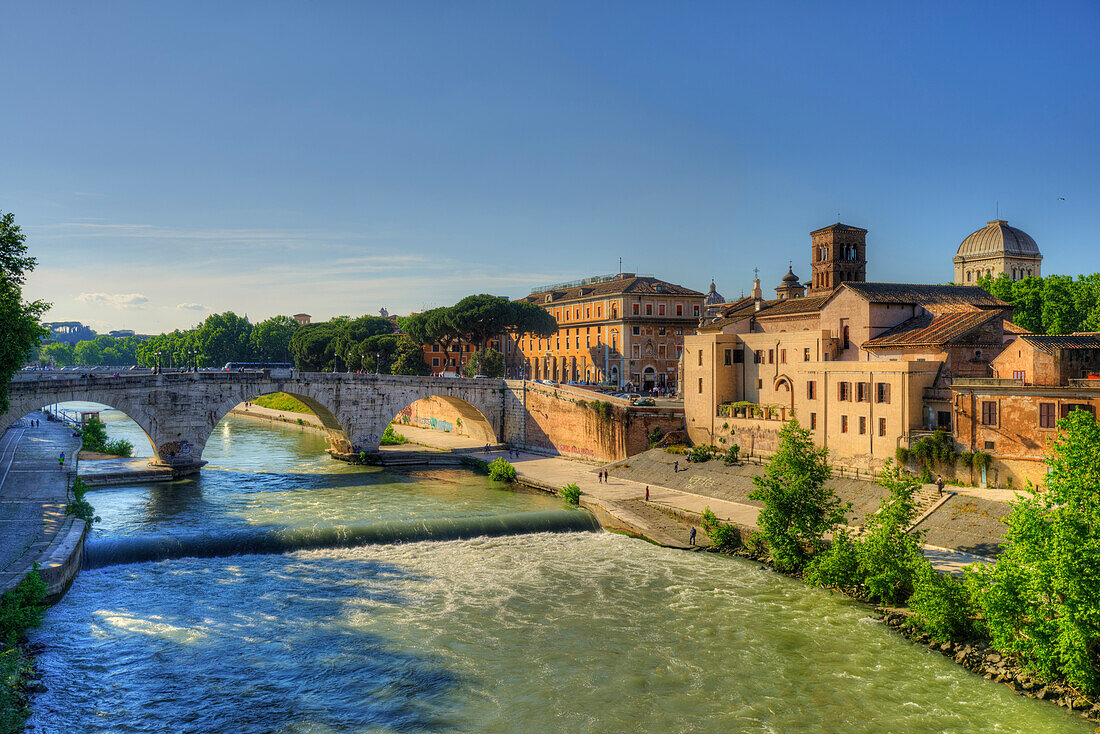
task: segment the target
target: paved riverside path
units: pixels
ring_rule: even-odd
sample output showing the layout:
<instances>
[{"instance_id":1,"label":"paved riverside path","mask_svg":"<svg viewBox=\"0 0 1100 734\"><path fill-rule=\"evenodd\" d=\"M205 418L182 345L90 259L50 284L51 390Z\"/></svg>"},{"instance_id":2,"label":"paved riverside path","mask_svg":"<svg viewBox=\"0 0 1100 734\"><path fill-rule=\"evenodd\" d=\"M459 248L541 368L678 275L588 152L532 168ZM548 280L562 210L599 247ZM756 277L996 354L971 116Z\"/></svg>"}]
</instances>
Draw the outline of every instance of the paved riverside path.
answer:
<instances>
[{"instance_id":1,"label":"paved riverside path","mask_svg":"<svg viewBox=\"0 0 1100 734\"><path fill-rule=\"evenodd\" d=\"M74 460L81 441L72 435L72 429L62 423L47 421L44 413L32 413L7 430L0 439L0 592L14 586L39 561L66 519L65 510L68 499L68 487L75 475ZM58 467L58 457L63 450L66 458L64 471ZM31 419L42 421L40 427L30 428Z\"/></svg>"},{"instance_id":2,"label":"paved riverside path","mask_svg":"<svg viewBox=\"0 0 1100 734\"><path fill-rule=\"evenodd\" d=\"M646 484L613 476L605 483L598 482L597 474L600 467L558 457L549 457L522 451L509 458L508 451L472 452L474 457L489 461L501 455L512 463L520 477L537 486L555 490L572 481L578 485L588 500L593 500L612 514L625 520L648 537L664 544L680 547L687 546L687 529L681 527L682 532L670 531L666 523L655 523L646 514L640 514L631 510L645 499ZM662 507L668 510L700 515L707 506L721 519L748 527L755 527L760 508L747 504L650 484L650 506ZM414 443L444 450L476 448L479 444L471 439L456 434L395 424L395 429ZM927 545L924 554L938 571L959 575L963 566L975 562L990 562L990 558ZM700 527L698 537L704 538Z\"/></svg>"}]
</instances>

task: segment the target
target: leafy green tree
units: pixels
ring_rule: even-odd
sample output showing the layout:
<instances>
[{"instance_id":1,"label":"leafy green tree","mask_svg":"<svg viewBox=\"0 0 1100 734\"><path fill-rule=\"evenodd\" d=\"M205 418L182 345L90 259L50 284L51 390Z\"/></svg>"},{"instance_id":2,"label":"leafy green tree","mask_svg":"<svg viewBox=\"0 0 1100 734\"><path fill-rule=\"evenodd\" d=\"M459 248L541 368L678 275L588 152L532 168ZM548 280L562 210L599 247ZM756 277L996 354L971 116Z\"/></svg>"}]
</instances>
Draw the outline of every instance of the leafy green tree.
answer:
<instances>
[{"instance_id":1,"label":"leafy green tree","mask_svg":"<svg viewBox=\"0 0 1100 734\"><path fill-rule=\"evenodd\" d=\"M479 371L480 364L480 375L499 378L505 375L505 361L504 356L500 351L490 347L486 350L478 349L469 358L463 368L463 374L467 377L476 377Z\"/></svg>"},{"instance_id":2,"label":"leafy green tree","mask_svg":"<svg viewBox=\"0 0 1100 734\"><path fill-rule=\"evenodd\" d=\"M815 446L809 431L801 427L797 420L790 420L779 432L779 447L764 469L764 474L753 478L755 487L748 498L764 503L758 517L758 525L771 550L773 561L780 570L794 571L803 568L807 560L822 548L824 534L841 525L850 506L840 501L832 490L824 486L831 472L827 459L827 450Z\"/></svg>"},{"instance_id":3,"label":"leafy green tree","mask_svg":"<svg viewBox=\"0 0 1100 734\"><path fill-rule=\"evenodd\" d=\"M487 294L466 296L450 309L447 318L451 328L469 343L478 347L483 358L490 339L501 335L510 325L515 312L509 299ZM475 360L477 374L483 374L482 364Z\"/></svg>"},{"instance_id":4,"label":"leafy green tree","mask_svg":"<svg viewBox=\"0 0 1100 734\"><path fill-rule=\"evenodd\" d=\"M361 363L360 346L365 340L372 336L392 334L394 330L394 325L390 320L375 316L366 315L340 324L335 336L332 350L335 358L334 371L351 371L358 368Z\"/></svg>"},{"instance_id":5,"label":"leafy green tree","mask_svg":"<svg viewBox=\"0 0 1100 734\"><path fill-rule=\"evenodd\" d=\"M250 336L251 350L257 361L266 362L287 362L291 360L290 340L299 325L294 319L288 316L275 316L254 325Z\"/></svg>"},{"instance_id":6,"label":"leafy green tree","mask_svg":"<svg viewBox=\"0 0 1100 734\"><path fill-rule=\"evenodd\" d=\"M432 372L424 359L423 344L405 335L398 339L390 373L397 375L427 375Z\"/></svg>"},{"instance_id":7,"label":"leafy green tree","mask_svg":"<svg viewBox=\"0 0 1100 734\"><path fill-rule=\"evenodd\" d=\"M76 364L83 366L97 366L102 364L102 350L98 344L94 341L81 341L74 346L73 355Z\"/></svg>"},{"instance_id":8,"label":"leafy green tree","mask_svg":"<svg viewBox=\"0 0 1100 734\"><path fill-rule=\"evenodd\" d=\"M27 273L36 266L36 259L26 255L25 238L11 213L0 213L0 415L9 409L8 386L15 373L36 354L40 342L49 332L38 322L49 306L41 301L23 302L22 289Z\"/></svg>"},{"instance_id":9,"label":"leafy green tree","mask_svg":"<svg viewBox=\"0 0 1100 734\"><path fill-rule=\"evenodd\" d=\"M1074 297L1075 283L1069 276L1052 275L1043 278L1041 312L1044 332L1048 334L1067 334L1076 331L1084 319L1082 314L1078 312Z\"/></svg>"},{"instance_id":10,"label":"leafy green tree","mask_svg":"<svg viewBox=\"0 0 1100 734\"><path fill-rule=\"evenodd\" d=\"M1038 333L1043 333L1042 312L1042 278L1030 277L1012 283L1012 298L1008 301L1013 304L1014 310L1013 320L1015 324L1031 332Z\"/></svg>"},{"instance_id":11,"label":"leafy green tree","mask_svg":"<svg viewBox=\"0 0 1100 734\"><path fill-rule=\"evenodd\" d=\"M375 372L381 374L390 374L396 357L400 336L393 334L381 334L369 337L360 343L357 348L362 369L368 372Z\"/></svg>"},{"instance_id":12,"label":"leafy green tree","mask_svg":"<svg viewBox=\"0 0 1100 734\"><path fill-rule=\"evenodd\" d=\"M341 325L328 322L318 322L301 326L294 334L291 340L290 347L295 359L297 369L304 371L326 371L332 369L334 357L334 342Z\"/></svg>"},{"instance_id":13,"label":"leafy green tree","mask_svg":"<svg viewBox=\"0 0 1100 734\"><path fill-rule=\"evenodd\" d=\"M73 347L64 343L56 342L43 346L42 351L43 357L48 360L52 359L54 364L61 367L69 366L74 364Z\"/></svg>"},{"instance_id":14,"label":"leafy green tree","mask_svg":"<svg viewBox=\"0 0 1100 734\"><path fill-rule=\"evenodd\" d=\"M197 344L197 362L203 366L220 366L228 362L245 362L252 361L251 333L253 328L246 318L227 311L222 314L211 314L198 329L195 340ZM182 361L184 365L192 361L185 352Z\"/></svg>"},{"instance_id":15,"label":"leafy green tree","mask_svg":"<svg viewBox=\"0 0 1100 734\"><path fill-rule=\"evenodd\" d=\"M914 570L922 555L919 537L909 532L917 514L915 495L921 485L910 475L890 460L877 481L890 492L876 512L867 519L863 534L857 542L860 571L869 597L887 604L899 604L907 600L912 592Z\"/></svg>"},{"instance_id":16,"label":"leafy green tree","mask_svg":"<svg viewBox=\"0 0 1100 734\"><path fill-rule=\"evenodd\" d=\"M1051 441L1044 492L1028 486L1028 495L1013 504L1002 554L993 567L980 565L968 569L966 583L982 622L997 649L1018 656L1027 667L1049 678L1062 677L1082 691L1094 694L1100 692L1100 477L1100 426L1090 413L1077 410L1058 422L1059 434Z\"/></svg>"}]
</instances>

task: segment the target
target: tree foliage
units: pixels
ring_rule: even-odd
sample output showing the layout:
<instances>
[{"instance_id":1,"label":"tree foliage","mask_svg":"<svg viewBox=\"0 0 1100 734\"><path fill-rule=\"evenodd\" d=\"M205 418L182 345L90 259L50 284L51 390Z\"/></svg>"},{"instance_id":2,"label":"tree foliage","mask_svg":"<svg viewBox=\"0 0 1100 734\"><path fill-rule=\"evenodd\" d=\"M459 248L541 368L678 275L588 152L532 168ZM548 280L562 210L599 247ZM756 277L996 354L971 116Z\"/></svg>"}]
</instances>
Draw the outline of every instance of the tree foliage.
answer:
<instances>
[{"instance_id":1,"label":"tree foliage","mask_svg":"<svg viewBox=\"0 0 1100 734\"><path fill-rule=\"evenodd\" d=\"M1047 461L1049 469L1042 493L1029 485L1027 496L1013 503L1003 552L995 565L972 568L967 575L967 586L982 623L997 649L1019 656L1024 664L1046 677L1062 677L1084 692L1100 693L1100 470L1100 424L1086 411L1074 411L1058 422L1059 434L1052 442Z\"/></svg>"},{"instance_id":2,"label":"tree foliage","mask_svg":"<svg viewBox=\"0 0 1100 734\"><path fill-rule=\"evenodd\" d=\"M816 447L809 431L801 427L797 420L790 420L779 432L779 447L765 467L764 475L752 479L756 486L748 498L764 503L758 517L758 525L771 550L774 563L782 570L800 570L809 558L821 549L825 533L841 525L850 505L841 502L825 484L831 472L827 459L827 449Z\"/></svg>"},{"instance_id":3,"label":"tree foliage","mask_svg":"<svg viewBox=\"0 0 1100 734\"><path fill-rule=\"evenodd\" d=\"M491 347L487 349L479 349L472 353L465 364L463 374L467 377L474 377L478 375L480 366L480 375L498 378L505 376L505 361L504 354Z\"/></svg>"},{"instance_id":4,"label":"tree foliage","mask_svg":"<svg viewBox=\"0 0 1100 734\"><path fill-rule=\"evenodd\" d=\"M8 386L15 373L34 356L41 340L48 332L38 322L49 307L43 301L25 302L22 295L22 289L27 273L35 268L36 260L26 254L25 236L15 223L13 213L0 213L0 415L9 409Z\"/></svg>"},{"instance_id":5,"label":"tree foliage","mask_svg":"<svg viewBox=\"0 0 1100 734\"><path fill-rule=\"evenodd\" d=\"M1030 277L1014 281L1004 274L995 278L989 276L979 279L978 285L1000 299L1012 304L1014 313L1013 320L1017 325L1035 333L1058 334L1100 330L1100 273L1075 278L1061 275L1052 275L1041 278Z\"/></svg>"}]
</instances>

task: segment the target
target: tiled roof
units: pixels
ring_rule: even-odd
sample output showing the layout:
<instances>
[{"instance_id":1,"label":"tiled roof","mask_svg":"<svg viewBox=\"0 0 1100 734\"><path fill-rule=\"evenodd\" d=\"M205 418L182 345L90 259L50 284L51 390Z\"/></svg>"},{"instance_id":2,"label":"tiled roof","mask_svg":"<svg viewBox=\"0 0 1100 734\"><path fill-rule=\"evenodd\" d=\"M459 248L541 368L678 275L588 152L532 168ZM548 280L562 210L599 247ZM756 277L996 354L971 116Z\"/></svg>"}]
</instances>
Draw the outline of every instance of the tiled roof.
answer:
<instances>
[{"instance_id":1,"label":"tiled roof","mask_svg":"<svg viewBox=\"0 0 1100 734\"><path fill-rule=\"evenodd\" d=\"M742 298L719 312L719 318L706 323L700 330L713 330L752 317L791 316L818 312L828 299L828 294L822 296L761 300L759 311L756 307L756 302L750 297Z\"/></svg>"},{"instance_id":2,"label":"tiled roof","mask_svg":"<svg viewBox=\"0 0 1100 734\"><path fill-rule=\"evenodd\" d=\"M976 286L843 282L833 294L839 293L841 289L849 289L872 303L895 303L919 305L928 310L938 313L944 313L956 310L971 310L975 308L1010 308L1010 304L1004 302Z\"/></svg>"},{"instance_id":3,"label":"tiled roof","mask_svg":"<svg viewBox=\"0 0 1100 734\"><path fill-rule=\"evenodd\" d=\"M866 349L935 346L949 343L996 317L996 313L976 309L968 311L958 311L940 314L923 314L910 319L863 343L862 348Z\"/></svg>"},{"instance_id":4,"label":"tiled roof","mask_svg":"<svg viewBox=\"0 0 1100 734\"><path fill-rule=\"evenodd\" d=\"M1021 334L1018 338L1047 353L1054 349L1100 349L1100 334L1092 333L1076 333L1078 334L1061 335Z\"/></svg>"},{"instance_id":5,"label":"tiled roof","mask_svg":"<svg viewBox=\"0 0 1100 734\"><path fill-rule=\"evenodd\" d=\"M541 291L528 295L524 300L545 304L545 295L552 294L552 302L568 301L583 298L625 294L692 296L704 297L703 293L652 277L644 276L634 276L558 290Z\"/></svg>"},{"instance_id":6,"label":"tiled roof","mask_svg":"<svg viewBox=\"0 0 1100 734\"><path fill-rule=\"evenodd\" d=\"M1005 334L1018 334L1016 335L1032 333L1022 327L1006 319L1003 327Z\"/></svg>"},{"instance_id":7,"label":"tiled roof","mask_svg":"<svg viewBox=\"0 0 1100 734\"><path fill-rule=\"evenodd\" d=\"M828 299L829 295L802 297L768 302L773 304L766 309L762 309L757 316L768 316L789 315L818 312Z\"/></svg>"},{"instance_id":8,"label":"tiled roof","mask_svg":"<svg viewBox=\"0 0 1100 734\"><path fill-rule=\"evenodd\" d=\"M861 228L843 224L843 223L838 222L834 224L811 232L811 236L820 232L833 230L844 231L853 231L867 233L868 230Z\"/></svg>"}]
</instances>

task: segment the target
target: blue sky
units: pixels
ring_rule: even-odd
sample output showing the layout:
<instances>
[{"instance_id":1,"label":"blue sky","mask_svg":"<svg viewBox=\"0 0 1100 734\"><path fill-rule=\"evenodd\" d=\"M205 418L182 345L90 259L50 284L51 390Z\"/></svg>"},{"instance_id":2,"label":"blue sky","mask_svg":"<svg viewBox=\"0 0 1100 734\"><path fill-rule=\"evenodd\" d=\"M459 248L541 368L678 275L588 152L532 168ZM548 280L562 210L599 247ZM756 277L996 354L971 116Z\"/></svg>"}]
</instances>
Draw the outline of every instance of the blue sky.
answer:
<instances>
[{"instance_id":1,"label":"blue sky","mask_svg":"<svg viewBox=\"0 0 1100 734\"><path fill-rule=\"evenodd\" d=\"M149 332L190 326L212 311L234 310L254 318L304 311L319 317L446 305L473 291L520 297L539 284L616 271L618 264L705 291L712 276L728 298L749 290L754 266L771 289L793 261L796 274L808 278L809 232L838 220L868 229L869 280L945 282L957 243L996 214L1030 233L1043 249L1045 273L1099 272L1100 158L1100 2L748 3L512 3L494 3L198 3L4 3L0 37L0 71L6 111L0 116L0 210L14 212L40 262L26 292L55 304L47 318Z\"/></svg>"}]
</instances>

